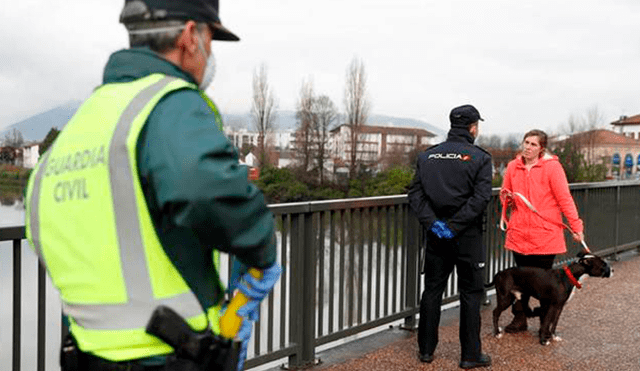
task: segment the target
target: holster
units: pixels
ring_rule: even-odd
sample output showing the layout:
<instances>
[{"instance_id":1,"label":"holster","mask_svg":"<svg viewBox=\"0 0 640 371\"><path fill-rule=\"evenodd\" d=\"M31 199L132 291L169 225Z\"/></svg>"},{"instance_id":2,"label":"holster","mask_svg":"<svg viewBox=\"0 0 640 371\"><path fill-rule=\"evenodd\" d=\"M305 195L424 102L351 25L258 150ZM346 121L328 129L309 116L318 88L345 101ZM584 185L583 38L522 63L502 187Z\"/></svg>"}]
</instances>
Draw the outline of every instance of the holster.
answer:
<instances>
[{"instance_id":1,"label":"holster","mask_svg":"<svg viewBox=\"0 0 640 371\"><path fill-rule=\"evenodd\" d=\"M60 365L62 371L79 371L79 365L80 351L75 340L70 332L66 336L62 344L60 352Z\"/></svg>"},{"instance_id":2,"label":"holster","mask_svg":"<svg viewBox=\"0 0 640 371\"><path fill-rule=\"evenodd\" d=\"M170 308L165 306L159 306L154 311L146 328L146 332L157 337L173 348L175 353L168 361L167 370L176 370L229 371L237 371L238 360L241 343L232 341L213 334L210 329L200 332L193 331L181 316ZM199 366L199 368L192 367Z\"/></svg>"},{"instance_id":3,"label":"holster","mask_svg":"<svg viewBox=\"0 0 640 371\"><path fill-rule=\"evenodd\" d=\"M181 351L176 347L176 353L168 357L166 371L242 371L237 369L241 344L218 336L214 335L209 331L207 335L203 336L200 340L202 343L201 348L202 350L199 356L193 357L187 353Z\"/></svg>"}]
</instances>

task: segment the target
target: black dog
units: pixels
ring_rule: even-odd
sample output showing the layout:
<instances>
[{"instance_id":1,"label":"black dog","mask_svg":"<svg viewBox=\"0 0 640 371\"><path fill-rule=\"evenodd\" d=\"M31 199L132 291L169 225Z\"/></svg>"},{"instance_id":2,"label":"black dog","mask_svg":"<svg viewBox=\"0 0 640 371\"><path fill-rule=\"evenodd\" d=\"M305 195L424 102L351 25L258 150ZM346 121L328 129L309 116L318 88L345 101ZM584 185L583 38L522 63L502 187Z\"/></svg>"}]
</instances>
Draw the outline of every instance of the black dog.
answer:
<instances>
[{"instance_id":1,"label":"black dog","mask_svg":"<svg viewBox=\"0 0 640 371\"><path fill-rule=\"evenodd\" d=\"M579 260L561 268L548 270L534 267L515 267L504 270L496 274L492 283L485 285L485 287L496 287L497 306L493 312L494 335L499 338L502 336L502 330L498 325L500 314L518 300L523 293L540 300L540 307L532 311L526 308L528 317L540 315L540 343L547 346L551 340L562 340L554 334L558 320L564 306L575 287L582 287L578 281L582 275L587 274L594 277L611 277L612 270L608 263L599 257L591 254L586 255L580 254Z\"/></svg>"}]
</instances>

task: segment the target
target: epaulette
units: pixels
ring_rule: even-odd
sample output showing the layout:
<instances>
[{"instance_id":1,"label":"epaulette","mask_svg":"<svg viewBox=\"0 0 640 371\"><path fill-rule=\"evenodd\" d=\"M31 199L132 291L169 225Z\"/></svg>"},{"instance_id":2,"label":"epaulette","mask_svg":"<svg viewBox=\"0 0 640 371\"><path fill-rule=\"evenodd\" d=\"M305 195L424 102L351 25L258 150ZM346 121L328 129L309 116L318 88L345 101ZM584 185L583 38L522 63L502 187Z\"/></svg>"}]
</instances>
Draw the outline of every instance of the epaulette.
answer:
<instances>
[{"instance_id":1,"label":"epaulette","mask_svg":"<svg viewBox=\"0 0 640 371\"><path fill-rule=\"evenodd\" d=\"M441 142L441 143L436 144L429 147L424 150L424 152L431 150L439 146L445 142Z\"/></svg>"},{"instance_id":2,"label":"epaulette","mask_svg":"<svg viewBox=\"0 0 640 371\"><path fill-rule=\"evenodd\" d=\"M475 147L479 149L490 156L491 156L491 153L489 152L485 149L479 146L474 144L474 148Z\"/></svg>"}]
</instances>

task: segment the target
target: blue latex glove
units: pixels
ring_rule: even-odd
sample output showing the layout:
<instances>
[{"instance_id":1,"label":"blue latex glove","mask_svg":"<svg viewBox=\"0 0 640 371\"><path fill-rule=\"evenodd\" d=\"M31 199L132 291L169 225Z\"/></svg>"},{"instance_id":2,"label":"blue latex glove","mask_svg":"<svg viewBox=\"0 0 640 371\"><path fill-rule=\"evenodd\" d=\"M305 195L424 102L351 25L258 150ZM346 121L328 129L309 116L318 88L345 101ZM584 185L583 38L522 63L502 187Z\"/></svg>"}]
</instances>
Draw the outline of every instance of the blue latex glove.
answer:
<instances>
[{"instance_id":1,"label":"blue latex glove","mask_svg":"<svg viewBox=\"0 0 640 371\"><path fill-rule=\"evenodd\" d=\"M261 279L256 279L250 273L245 273L237 284L238 288L247 298L248 302L237 310L237 315L244 318L243 325L239 332L245 331L249 332L236 335L240 338L244 336L250 337L251 327L245 328L245 323L249 323L255 321L259 318L259 309L260 303L269 293L275 285L281 274L281 266L276 263L270 267L263 270Z\"/></svg>"},{"instance_id":2,"label":"blue latex glove","mask_svg":"<svg viewBox=\"0 0 640 371\"><path fill-rule=\"evenodd\" d=\"M445 239L451 239L454 237L454 233L453 233L445 222L438 220L432 224L432 225L430 229L438 238Z\"/></svg>"},{"instance_id":3,"label":"blue latex glove","mask_svg":"<svg viewBox=\"0 0 640 371\"><path fill-rule=\"evenodd\" d=\"M276 284L281 274L282 269L279 264L276 263L262 271L262 276L260 279L254 278L250 273L245 273L238 284L238 289L250 300L262 301L266 297Z\"/></svg>"},{"instance_id":4,"label":"blue latex glove","mask_svg":"<svg viewBox=\"0 0 640 371\"><path fill-rule=\"evenodd\" d=\"M237 310L237 314L244 318L241 326L235 338L242 341L239 356L238 366L237 370L242 371L246 357L248 347L248 343L251 337L253 323L258 320L260 303L266 297L276 284L281 274L281 266L277 263L263 270L261 279L257 279L247 272L242 275L242 280L237 281L237 288L248 298L248 302Z\"/></svg>"},{"instance_id":5,"label":"blue latex glove","mask_svg":"<svg viewBox=\"0 0 640 371\"><path fill-rule=\"evenodd\" d=\"M241 344L240 351L238 356L238 360L237 371L243 371L244 363L246 359L248 347L251 336L251 332L253 325L253 321L244 320L238 333L235 337L239 340L241 340Z\"/></svg>"}]
</instances>

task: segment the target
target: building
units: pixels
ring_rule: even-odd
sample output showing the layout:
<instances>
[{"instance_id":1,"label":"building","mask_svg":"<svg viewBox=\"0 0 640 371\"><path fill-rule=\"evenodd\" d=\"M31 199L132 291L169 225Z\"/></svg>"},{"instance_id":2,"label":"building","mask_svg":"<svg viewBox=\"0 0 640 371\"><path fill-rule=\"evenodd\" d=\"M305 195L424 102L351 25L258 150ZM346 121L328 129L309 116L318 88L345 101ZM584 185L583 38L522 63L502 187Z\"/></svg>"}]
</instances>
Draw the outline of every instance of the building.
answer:
<instances>
[{"instance_id":1,"label":"building","mask_svg":"<svg viewBox=\"0 0 640 371\"><path fill-rule=\"evenodd\" d=\"M274 132L269 135L272 140L274 146L277 151L283 152L287 152L292 150L292 145L295 141L295 131L291 129L287 129L289 130L285 130Z\"/></svg>"},{"instance_id":2,"label":"building","mask_svg":"<svg viewBox=\"0 0 640 371\"><path fill-rule=\"evenodd\" d=\"M22 147L22 167L33 169L37 163L39 158L39 151L40 143L31 143L33 144L26 145Z\"/></svg>"},{"instance_id":3,"label":"building","mask_svg":"<svg viewBox=\"0 0 640 371\"><path fill-rule=\"evenodd\" d=\"M630 116L632 117L622 116L617 120L611 123L614 132L627 136L633 139L640 139L640 115Z\"/></svg>"},{"instance_id":4,"label":"building","mask_svg":"<svg viewBox=\"0 0 640 371\"><path fill-rule=\"evenodd\" d=\"M402 127L374 126L367 125L362 127L359 137L360 141L358 148L358 159L375 170L381 170L394 163L406 163L410 160L412 155L434 144L437 138L435 134L423 129ZM350 159L350 125L343 124L330 131L327 149L330 154L330 160L326 163L325 171L329 173L338 173L348 171ZM296 131L291 129L268 133L267 143L273 150L274 160L278 167L286 167L294 165L295 160L294 149L296 141ZM250 151L252 147L257 147L258 133L243 129L225 128L224 132L228 139L239 149Z\"/></svg>"},{"instance_id":5,"label":"building","mask_svg":"<svg viewBox=\"0 0 640 371\"><path fill-rule=\"evenodd\" d=\"M434 144L436 135L424 129L401 127L373 126L365 125L360 128L356 152L357 158L364 164L376 170L382 170L388 164L396 162L407 163L411 155L423 150ZM351 138L351 125L343 124L330 131L329 147L337 172L339 167L348 167L351 160L352 149Z\"/></svg>"},{"instance_id":6,"label":"building","mask_svg":"<svg viewBox=\"0 0 640 371\"><path fill-rule=\"evenodd\" d=\"M0 147L0 163L3 163L18 166L31 169L34 168L38 161L39 157L39 151L40 143L31 143L20 147Z\"/></svg>"},{"instance_id":7,"label":"building","mask_svg":"<svg viewBox=\"0 0 640 371\"><path fill-rule=\"evenodd\" d=\"M568 136L558 137L550 139L550 146L561 145L565 142L570 142L578 147L586 160L593 164L602 164L606 165L608 170L607 175L608 179L623 179L636 178L640 176L640 139L636 139L637 135L632 136L630 131L626 133L618 133L611 130L603 129L596 129L574 134Z\"/></svg>"},{"instance_id":8,"label":"building","mask_svg":"<svg viewBox=\"0 0 640 371\"><path fill-rule=\"evenodd\" d=\"M224 132L227 137L237 148L241 150L246 149L250 150L253 147L257 147L258 141L258 133L249 131L245 128L239 129L230 128L225 127Z\"/></svg>"}]
</instances>

